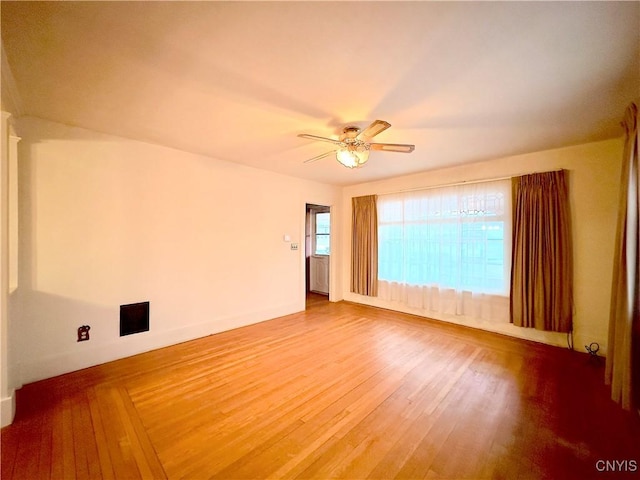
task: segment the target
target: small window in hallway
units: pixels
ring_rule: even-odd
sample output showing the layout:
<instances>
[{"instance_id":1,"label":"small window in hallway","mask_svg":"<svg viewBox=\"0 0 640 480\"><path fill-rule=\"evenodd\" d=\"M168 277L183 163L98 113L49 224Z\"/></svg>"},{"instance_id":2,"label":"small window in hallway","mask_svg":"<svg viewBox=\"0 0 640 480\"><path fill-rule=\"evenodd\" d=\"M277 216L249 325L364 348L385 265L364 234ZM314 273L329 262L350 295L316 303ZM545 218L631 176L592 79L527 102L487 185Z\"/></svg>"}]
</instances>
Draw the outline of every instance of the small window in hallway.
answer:
<instances>
[{"instance_id":1,"label":"small window in hallway","mask_svg":"<svg viewBox=\"0 0 640 480\"><path fill-rule=\"evenodd\" d=\"M325 213L316 213L315 218L315 242L314 255L330 255L330 212Z\"/></svg>"}]
</instances>

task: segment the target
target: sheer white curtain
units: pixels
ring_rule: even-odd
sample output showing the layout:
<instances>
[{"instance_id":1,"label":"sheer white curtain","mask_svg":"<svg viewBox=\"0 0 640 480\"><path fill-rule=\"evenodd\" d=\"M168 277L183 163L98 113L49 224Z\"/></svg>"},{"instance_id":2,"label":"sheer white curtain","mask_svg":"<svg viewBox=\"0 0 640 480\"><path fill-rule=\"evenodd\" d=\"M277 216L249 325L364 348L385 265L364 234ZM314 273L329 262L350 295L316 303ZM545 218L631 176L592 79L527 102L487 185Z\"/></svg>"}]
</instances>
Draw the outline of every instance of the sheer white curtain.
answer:
<instances>
[{"instance_id":1,"label":"sheer white curtain","mask_svg":"<svg viewBox=\"0 0 640 480\"><path fill-rule=\"evenodd\" d=\"M508 179L384 195L378 196L379 286L379 297L384 300L404 303L408 306L429 312L450 315L461 315L492 321L509 322L509 284L511 233L511 185Z\"/></svg>"}]
</instances>

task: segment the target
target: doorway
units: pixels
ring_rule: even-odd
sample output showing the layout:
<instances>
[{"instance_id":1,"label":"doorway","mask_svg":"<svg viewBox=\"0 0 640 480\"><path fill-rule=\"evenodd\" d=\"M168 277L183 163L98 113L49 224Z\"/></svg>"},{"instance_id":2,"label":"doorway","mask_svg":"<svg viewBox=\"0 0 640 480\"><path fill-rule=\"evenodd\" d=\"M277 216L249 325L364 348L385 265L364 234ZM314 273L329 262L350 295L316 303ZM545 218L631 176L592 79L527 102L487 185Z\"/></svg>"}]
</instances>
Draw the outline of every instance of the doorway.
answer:
<instances>
[{"instance_id":1,"label":"doorway","mask_svg":"<svg viewBox=\"0 0 640 480\"><path fill-rule=\"evenodd\" d=\"M329 296L331 241L331 216L330 207L316 204L306 204L305 239L305 282L306 304L307 308L320 303L328 302Z\"/></svg>"}]
</instances>

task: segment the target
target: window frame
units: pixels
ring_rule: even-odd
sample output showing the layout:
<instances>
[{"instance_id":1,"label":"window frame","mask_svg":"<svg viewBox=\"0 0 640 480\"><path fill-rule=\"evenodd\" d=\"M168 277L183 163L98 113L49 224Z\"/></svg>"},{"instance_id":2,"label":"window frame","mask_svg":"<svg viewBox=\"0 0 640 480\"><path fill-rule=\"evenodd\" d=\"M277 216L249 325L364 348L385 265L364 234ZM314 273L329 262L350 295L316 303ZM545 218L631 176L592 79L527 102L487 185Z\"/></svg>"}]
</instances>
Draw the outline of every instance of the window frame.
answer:
<instances>
[{"instance_id":1,"label":"window frame","mask_svg":"<svg viewBox=\"0 0 640 480\"><path fill-rule=\"evenodd\" d=\"M318 256L331 256L331 218L330 211L317 211L313 210L312 213L313 220L312 223L312 247L313 255ZM328 228L328 232L323 232L319 233L317 223L318 215L327 215L329 219ZM328 246L328 252L318 252L317 245L318 247L318 240L319 235L321 237L325 237L329 239Z\"/></svg>"}]
</instances>

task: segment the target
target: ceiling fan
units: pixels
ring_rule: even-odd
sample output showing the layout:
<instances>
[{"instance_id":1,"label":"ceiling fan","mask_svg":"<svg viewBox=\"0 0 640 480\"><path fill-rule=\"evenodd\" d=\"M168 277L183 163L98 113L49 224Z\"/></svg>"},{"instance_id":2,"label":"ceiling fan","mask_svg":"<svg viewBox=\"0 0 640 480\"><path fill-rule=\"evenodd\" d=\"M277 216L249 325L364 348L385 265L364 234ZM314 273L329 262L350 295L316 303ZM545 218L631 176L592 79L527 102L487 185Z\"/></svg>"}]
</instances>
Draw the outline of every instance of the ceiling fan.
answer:
<instances>
[{"instance_id":1,"label":"ceiling fan","mask_svg":"<svg viewBox=\"0 0 640 480\"><path fill-rule=\"evenodd\" d=\"M392 125L384 120L376 120L363 130L356 126L345 126L338 140L326 137L307 134L299 134L298 137L331 143L335 145L335 149L307 160L303 163L310 163L319 160L335 153L337 161L346 167L351 168L358 168L363 166L367 162L370 150L376 150L407 153L413 152L416 146L407 144L373 143L371 139Z\"/></svg>"}]
</instances>

